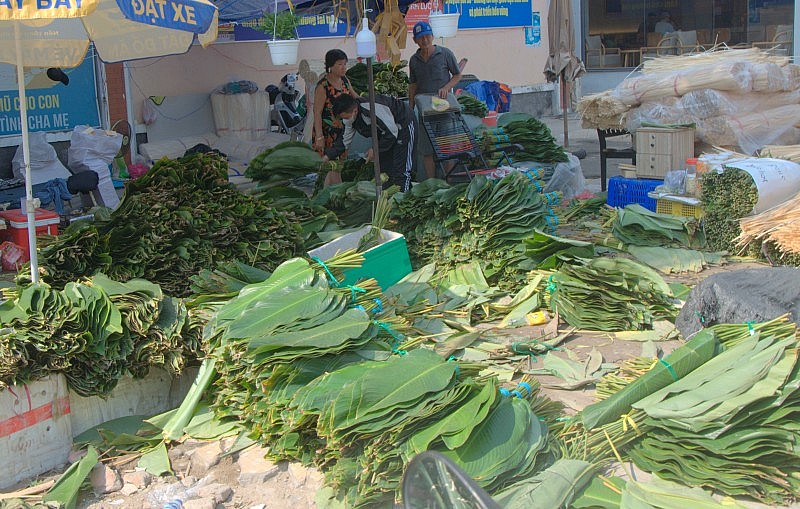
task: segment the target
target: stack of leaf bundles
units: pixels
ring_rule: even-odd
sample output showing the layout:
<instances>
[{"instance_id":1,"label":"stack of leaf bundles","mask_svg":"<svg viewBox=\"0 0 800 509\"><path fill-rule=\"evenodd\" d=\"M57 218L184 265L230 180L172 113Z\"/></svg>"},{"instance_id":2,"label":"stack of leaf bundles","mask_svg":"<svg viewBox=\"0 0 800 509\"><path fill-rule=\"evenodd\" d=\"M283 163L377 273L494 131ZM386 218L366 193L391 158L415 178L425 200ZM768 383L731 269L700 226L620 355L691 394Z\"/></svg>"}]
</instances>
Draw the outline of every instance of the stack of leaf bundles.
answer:
<instances>
[{"instance_id":1,"label":"stack of leaf bundles","mask_svg":"<svg viewBox=\"0 0 800 509\"><path fill-rule=\"evenodd\" d=\"M549 276L547 290L550 295L550 308L558 313L570 325L583 329L614 331L635 330L651 328L653 321L660 319L673 319L677 313L671 289L659 274L650 268L629 259L601 257L592 259L577 259L571 262L562 264L558 270Z\"/></svg>"},{"instance_id":2,"label":"stack of leaf bundles","mask_svg":"<svg viewBox=\"0 0 800 509\"><path fill-rule=\"evenodd\" d=\"M164 296L158 286L143 280L133 280L127 283L118 283L99 273L90 282L68 283L63 290L56 290L45 284L28 285L5 293L10 298L0 305L0 322L7 326L0 338L0 386L26 383L56 372L64 374L71 389L82 396L107 395L127 371L138 377L146 375L150 367L156 365L178 373L183 366L186 356L195 357L199 352L199 344L193 352L181 339L181 332L187 322L187 310L182 301Z\"/></svg>"},{"instance_id":3,"label":"stack of leaf bundles","mask_svg":"<svg viewBox=\"0 0 800 509\"><path fill-rule=\"evenodd\" d=\"M542 163L551 163L564 162L568 160L566 153L562 147L558 145L547 125L535 118L531 117L527 119L511 121L506 125L491 129L483 130L481 141L484 151L491 152L495 147L513 144L521 145L522 150L514 153L514 159L520 161L530 161ZM497 165L497 156L492 162Z\"/></svg>"},{"instance_id":4,"label":"stack of leaf bundles","mask_svg":"<svg viewBox=\"0 0 800 509\"><path fill-rule=\"evenodd\" d=\"M380 292L373 280L362 283L358 288L331 286L322 267L300 259L292 259L279 266L265 282L246 286L210 320L205 335L215 347L188 399L200 395L217 372L213 408L219 417L244 424L253 438L269 446L271 456L316 463L324 470L326 482L349 508L395 498L406 463L417 453L430 449L440 450L458 462L481 485L493 491L533 472L539 464L551 458L543 452L547 445L547 426L532 411L530 390L520 389L520 397L502 397L493 378L475 380L479 366L447 361L431 351L419 349L406 352L400 349L405 325L387 308L376 307Z\"/></svg>"},{"instance_id":5,"label":"stack of leaf bundles","mask_svg":"<svg viewBox=\"0 0 800 509\"><path fill-rule=\"evenodd\" d=\"M393 217L397 228L406 235L416 259L421 263L434 263L451 266L472 262L479 263L490 284L516 282L529 267L519 266L527 261L521 241L533 235L535 230L547 227L555 216L546 197L533 188L526 177L516 171L501 179L495 181L479 175L472 180L462 193L460 187L451 190L433 189L427 195L413 190L396 198L398 214ZM404 203L409 198L412 203Z\"/></svg>"},{"instance_id":6,"label":"stack of leaf bundles","mask_svg":"<svg viewBox=\"0 0 800 509\"><path fill-rule=\"evenodd\" d=\"M177 160L162 159L144 176L127 184L125 197L106 221L97 219L94 224L74 223L52 243L43 247L40 255L44 281L58 288L79 278L103 272L116 281L126 281L132 278L144 278L159 285L167 295L184 296L189 293L190 277L202 270L230 260L240 260L260 268L271 269L303 249L300 229L291 213L274 208L269 202L243 195L229 184L227 178L227 161L213 154L197 154Z\"/></svg>"}]
</instances>

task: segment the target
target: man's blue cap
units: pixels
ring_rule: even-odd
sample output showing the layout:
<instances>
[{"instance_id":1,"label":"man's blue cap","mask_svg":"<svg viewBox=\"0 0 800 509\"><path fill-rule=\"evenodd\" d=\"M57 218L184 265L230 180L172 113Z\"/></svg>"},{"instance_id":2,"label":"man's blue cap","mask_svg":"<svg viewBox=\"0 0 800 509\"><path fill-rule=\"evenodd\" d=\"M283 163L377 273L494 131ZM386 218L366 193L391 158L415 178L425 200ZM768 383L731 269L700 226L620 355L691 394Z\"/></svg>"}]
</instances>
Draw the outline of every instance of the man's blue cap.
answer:
<instances>
[{"instance_id":1,"label":"man's blue cap","mask_svg":"<svg viewBox=\"0 0 800 509\"><path fill-rule=\"evenodd\" d=\"M424 21L419 21L414 25L413 32L413 38L415 38L427 35L433 35L432 28L430 24Z\"/></svg>"}]
</instances>

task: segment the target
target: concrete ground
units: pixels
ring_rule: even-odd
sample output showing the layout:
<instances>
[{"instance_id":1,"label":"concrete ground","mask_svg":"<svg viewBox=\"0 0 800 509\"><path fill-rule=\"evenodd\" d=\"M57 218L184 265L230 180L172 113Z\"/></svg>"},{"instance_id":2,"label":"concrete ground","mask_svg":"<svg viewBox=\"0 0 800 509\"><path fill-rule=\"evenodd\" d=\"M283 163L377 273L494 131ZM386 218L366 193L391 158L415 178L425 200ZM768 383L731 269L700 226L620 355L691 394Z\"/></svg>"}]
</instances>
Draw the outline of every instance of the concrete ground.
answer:
<instances>
[{"instance_id":1,"label":"concrete ground","mask_svg":"<svg viewBox=\"0 0 800 509\"><path fill-rule=\"evenodd\" d=\"M593 191L598 192L600 188L600 153L599 142L596 130L581 128L581 121L577 113L569 113L568 118L569 145L567 149L570 153L582 149L586 151L586 157L581 160L581 167L588 186ZM564 144L564 129L562 116L547 115L538 118L549 127L557 142L562 145ZM608 178L619 175L618 163L630 163L630 160L620 159L608 159ZM630 137L620 137L619 139L609 140L608 147L623 148L630 147L631 142Z\"/></svg>"}]
</instances>

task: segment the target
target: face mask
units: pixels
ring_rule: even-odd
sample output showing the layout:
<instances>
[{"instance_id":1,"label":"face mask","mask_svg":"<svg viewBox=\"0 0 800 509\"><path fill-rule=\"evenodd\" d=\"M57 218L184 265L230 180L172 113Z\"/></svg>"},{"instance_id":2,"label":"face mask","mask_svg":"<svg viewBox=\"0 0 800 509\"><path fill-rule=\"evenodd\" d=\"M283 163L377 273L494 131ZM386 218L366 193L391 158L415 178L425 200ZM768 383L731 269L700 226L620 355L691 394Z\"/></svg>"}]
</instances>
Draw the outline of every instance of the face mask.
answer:
<instances>
[{"instance_id":1,"label":"face mask","mask_svg":"<svg viewBox=\"0 0 800 509\"><path fill-rule=\"evenodd\" d=\"M342 118L342 123L346 126L352 126L354 118Z\"/></svg>"}]
</instances>

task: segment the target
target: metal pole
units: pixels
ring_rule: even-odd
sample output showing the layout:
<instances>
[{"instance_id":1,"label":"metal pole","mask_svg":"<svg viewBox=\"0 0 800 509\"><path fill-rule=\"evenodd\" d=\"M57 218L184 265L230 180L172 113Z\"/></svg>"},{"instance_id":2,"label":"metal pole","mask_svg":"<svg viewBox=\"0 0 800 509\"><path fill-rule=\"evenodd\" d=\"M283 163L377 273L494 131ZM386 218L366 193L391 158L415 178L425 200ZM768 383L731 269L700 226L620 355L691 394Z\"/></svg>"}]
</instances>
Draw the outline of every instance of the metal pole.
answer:
<instances>
[{"instance_id":1,"label":"metal pole","mask_svg":"<svg viewBox=\"0 0 800 509\"><path fill-rule=\"evenodd\" d=\"M25 206L24 208L27 215L27 223L30 257L31 279L32 283L39 283L38 262L36 247L36 226L35 209L32 190L32 180L30 158L27 106L27 100L25 92L24 67L20 37L19 21L13 21L15 34L16 65L19 96L19 105L21 125L22 144L26 194Z\"/></svg>"},{"instance_id":2,"label":"metal pole","mask_svg":"<svg viewBox=\"0 0 800 509\"><path fill-rule=\"evenodd\" d=\"M367 57L367 66L368 88L370 112L370 127L372 143L374 170L376 185L376 200L379 199L382 190L381 175L381 171L379 159L379 144L377 136L377 132L375 106L375 94L373 70L373 61L372 57Z\"/></svg>"},{"instance_id":3,"label":"metal pole","mask_svg":"<svg viewBox=\"0 0 800 509\"><path fill-rule=\"evenodd\" d=\"M562 93L561 92L562 100L563 130L564 132L564 148L569 148L568 118L567 115L570 101L569 98L569 90L567 81L566 81L564 72L562 71L560 76Z\"/></svg>"}]
</instances>

